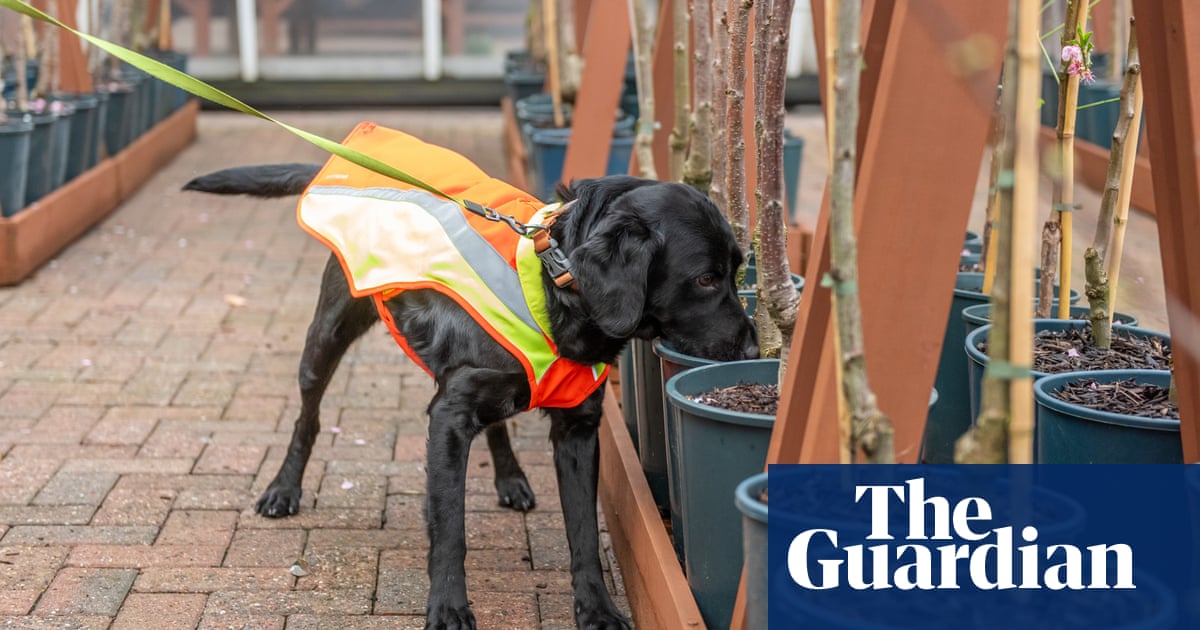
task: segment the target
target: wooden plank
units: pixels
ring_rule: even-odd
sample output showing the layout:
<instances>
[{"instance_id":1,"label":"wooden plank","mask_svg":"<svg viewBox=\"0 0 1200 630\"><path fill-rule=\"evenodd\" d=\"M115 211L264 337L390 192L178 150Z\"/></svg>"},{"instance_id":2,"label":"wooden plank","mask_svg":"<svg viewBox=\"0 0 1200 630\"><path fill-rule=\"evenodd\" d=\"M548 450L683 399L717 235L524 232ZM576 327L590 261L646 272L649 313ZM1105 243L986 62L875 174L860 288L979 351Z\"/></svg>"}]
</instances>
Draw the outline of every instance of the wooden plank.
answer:
<instances>
[{"instance_id":1,"label":"wooden plank","mask_svg":"<svg viewBox=\"0 0 1200 630\"><path fill-rule=\"evenodd\" d=\"M1193 0L1133 0L1138 32L1152 36L1139 37L1145 99L1146 132L1150 146L1156 215L1168 307L1170 334L1175 343L1174 364L1185 462L1200 462L1200 348L1195 344L1200 335L1200 248L1195 246L1200 234L1200 165L1195 148L1200 145L1200 99L1192 92L1200 77L1200 48L1195 45L1200 34L1200 4Z\"/></svg>"},{"instance_id":2,"label":"wooden plank","mask_svg":"<svg viewBox=\"0 0 1200 630\"><path fill-rule=\"evenodd\" d=\"M636 627L643 628L668 628L684 630L702 630L705 625L684 576L644 475L637 453L627 430L616 395L610 388L604 397L604 416L599 429L600 471L599 495Z\"/></svg>"},{"instance_id":3,"label":"wooden plank","mask_svg":"<svg viewBox=\"0 0 1200 630\"><path fill-rule=\"evenodd\" d=\"M606 173L616 112L623 85L627 54L630 48L630 22L625 4L616 2L592 2L589 14L583 52L585 63L576 100L570 141L567 147L561 181L569 182L574 179L602 176Z\"/></svg>"}]
</instances>

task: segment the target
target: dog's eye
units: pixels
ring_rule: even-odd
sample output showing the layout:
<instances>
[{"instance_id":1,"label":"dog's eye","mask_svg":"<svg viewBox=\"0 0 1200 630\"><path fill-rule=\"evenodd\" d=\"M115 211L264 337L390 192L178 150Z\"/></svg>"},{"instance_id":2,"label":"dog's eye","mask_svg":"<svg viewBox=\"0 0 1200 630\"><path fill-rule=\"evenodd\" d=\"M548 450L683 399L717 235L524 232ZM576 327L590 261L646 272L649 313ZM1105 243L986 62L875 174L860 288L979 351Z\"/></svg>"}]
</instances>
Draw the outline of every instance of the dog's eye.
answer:
<instances>
[{"instance_id":1,"label":"dog's eye","mask_svg":"<svg viewBox=\"0 0 1200 630\"><path fill-rule=\"evenodd\" d=\"M712 274L704 274L696 278L697 284L702 287L706 288L710 288L716 285L716 277Z\"/></svg>"}]
</instances>

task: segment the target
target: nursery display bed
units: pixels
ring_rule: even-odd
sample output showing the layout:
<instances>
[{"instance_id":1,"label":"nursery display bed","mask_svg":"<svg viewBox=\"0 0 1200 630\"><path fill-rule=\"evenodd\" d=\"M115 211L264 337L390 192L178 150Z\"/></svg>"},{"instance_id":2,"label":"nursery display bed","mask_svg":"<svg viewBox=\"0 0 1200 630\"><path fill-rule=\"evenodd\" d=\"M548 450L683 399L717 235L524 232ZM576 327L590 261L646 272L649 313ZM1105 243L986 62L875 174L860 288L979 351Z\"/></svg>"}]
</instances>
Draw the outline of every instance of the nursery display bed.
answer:
<instances>
[{"instance_id":1,"label":"nursery display bed","mask_svg":"<svg viewBox=\"0 0 1200 630\"><path fill-rule=\"evenodd\" d=\"M156 125L116 155L104 160L43 198L12 216L0 218L0 285L12 285L21 281L132 196L148 178L190 144L196 136L196 119L199 106L198 101L191 101Z\"/></svg>"}]
</instances>

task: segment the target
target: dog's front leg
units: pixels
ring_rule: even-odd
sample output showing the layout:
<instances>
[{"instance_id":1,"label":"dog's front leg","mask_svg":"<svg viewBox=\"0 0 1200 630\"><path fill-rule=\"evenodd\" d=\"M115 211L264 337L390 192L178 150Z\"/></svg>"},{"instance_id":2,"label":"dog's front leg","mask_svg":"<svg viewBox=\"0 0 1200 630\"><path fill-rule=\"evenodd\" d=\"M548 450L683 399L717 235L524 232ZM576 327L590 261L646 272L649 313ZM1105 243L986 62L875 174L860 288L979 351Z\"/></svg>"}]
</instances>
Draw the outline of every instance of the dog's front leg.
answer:
<instances>
[{"instance_id":1,"label":"dog's front leg","mask_svg":"<svg viewBox=\"0 0 1200 630\"><path fill-rule=\"evenodd\" d=\"M551 430L557 478L571 557L572 581L575 599L575 619L577 627L583 629L629 630L630 624L615 606L605 584L599 557L599 535L596 510L599 455L597 432L601 416L601 403L603 392L603 387L575 409L555 409L547 410L552 422Z\"/></svg>"},{"instance_id":2,"label":"dog's front leg","mask_svg":"<svg viewBox=\"0 0 1200 630\"><path fill-rule=\"evenodd\" d=\"M489 369L461 368L439 380L439 391L429 408L430 424L427 451L427 525L430 542L428 565L430 588L427 608L426 629L459 630L473 629L477 626L467 598L464 564L466 553L465 524L465 480L471 442L484 425L499 422L517 411L512 395L524 381L524 373L513 374Z\"/></svg>"}]
</instances>

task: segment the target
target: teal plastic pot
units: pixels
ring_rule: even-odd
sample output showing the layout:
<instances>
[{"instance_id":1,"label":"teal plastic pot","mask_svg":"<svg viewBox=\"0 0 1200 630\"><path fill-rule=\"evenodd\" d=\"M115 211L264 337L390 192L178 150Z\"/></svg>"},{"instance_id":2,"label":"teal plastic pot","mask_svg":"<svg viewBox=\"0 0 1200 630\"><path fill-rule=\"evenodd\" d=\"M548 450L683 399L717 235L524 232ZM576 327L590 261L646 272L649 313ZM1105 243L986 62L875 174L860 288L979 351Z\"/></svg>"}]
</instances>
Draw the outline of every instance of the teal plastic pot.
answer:
<instances>
[{"instance_id":1,"label":"teal plastic pot","mask_svg":"<svg viewBox=\"0 0 1200 630\"><path fill-rule=\"evenodd\" d=\"M1089 84L1080 82L1078 97L1078 106L1091 105L1078 110L1076 121L1076 137L1106 149L1111 149L1112 135L1119 117L1119 102L1114 102L1097 105L1092 104L1120 96L1120 84L1101 79Z\"/></svg>"},{"instance_id":2,"label":"teal plastic pot","mask_svg":"<svg viewBox=\"0 0 1200 630\"><path fill-rule=\"evenodd\" d=\"M27 206L41 199L52 189L54 147L56 115L48 113L40 115L28 115L34 127L30 138L30 146L24 198L24 205Z\"/></svg>"},{"instance_id":3,"label":"teal plastic pot","mask_svg":"<svg viewBox=\"0 0 1200 630\"><path fill-rule=\"evenodd\" d=\"M678 417L672 405L664 398L664 418L667 448L667 469L669 509L673 533L672 540L677 556L682 564L684 558L684 538L682 530L682 513L680 503L680 455ZM654 353L659 357L662 382L662 391L666 392L666 383L676 375L691 368L714 364L716 361L676 352L668 341L656 339L652 346Z\"/></svg>"},{"instance_id":4,"label":"teal plastic pot","mask_svg":"<svg viewBox=\"0 0 1200 630\"><path fill-rule=\"evenodd\" d=\"M98 99L95 94L80 94L61 94L55 98L71 104L76 111L70 120L70 145L66 153L64 181L70 181L94 165L99 131L97 119L100 112Z\"/></svg>"},{"instance_id":5,"label":"teal plastic pot","mask_svg":"<svg viewBox=\"0 0 1200 630\"><path fill-rule=\"evenodd\" d=\"M759 473L745 480L738 485L735 492L735 503L742 516L744 571L746 579L746 628L768 628L769 568L768 556L769 542L768 518L769 512L768 505L759 498L768 488L768 473Z\"/></svg>"},{"instance_id":6,"label":"teal plastic pot","mask_svg":"<svg viewBox=\"0 0 1200 630\"><path fill-rule=\"evenodd\" d=\"M962 310L969 306L988 303L991 296L982 293L983 273L961 272L957 274L951 308L945 326L943 340L934 386L940 398L928 414L923 438L921 459L923 463L940 464L953 463L954 443L969 427L973 417L970 408L969 380L965 370L966 362L962 352L965 335L960 319ZM1072 290L1071 303L1078 301L1080 295Z\"/></svg>"},{"instance_id":7,"label":"teal plastic pot","mask_svg":"<svg viewBox=\"0 0 1200 630\"><path fill-rule=\"evenodd\" d=\"M1069 372L1045 377L1034 384L1034 392L1037 414L1037 463L1059 464L1182 464L1183 458L1179 420L1143 417L1105 412L1066 402L1055 397L1054 393L1070 382L1089 379L1102 383L1110 383L1134 378L1139 384L1169 387L1171 376L1170 371L1136 370L1106 370L1102 371Z\"/></svg>"},{"instance_id":8,"label":"teal plastic pot","mask_svg":"<svg viewBox=\"0 0 1200 630\"><path fill-rule=\"evenodd\" d=\"M964 241L964 249L972 253L977 254L981 253L982 249L983 240L981 235L972 231L966 231Z\"/></svg>"},{"instance_id":9,"label":"teal plastic pot","mask_svg":"<svg viewBox=\"0 0 1200 630\"><path fill-rule=\"evenodd\" d=\"M1040 108L1040 120L1041 125L1054 129L1057 125L1059 88L1055 70L1043 69L1041 94L1043 102Z\"/></svg>"},{"instance_id":10,"label":"teal plastic pot","mask_svg":"<svg viewBox=\"0 0 1200 630\"><path fill-rule=\"evenodd\" d=\"M504 73L505 94L515 103L522 99L543 92L546 72L523 65L511 65Z\"/></svg>"},{"instance_id":11,"label":"teal plastic pot","mask_svg":"<svg viewBox=\"0 0 1200 630\"><path fill-rule=\"evenodd\" d=\"M978 415L983 378L989 360L988 356L978 349L979 344L987 339L991 326L987 325L978 328L967 335L964 343L968 361L968 375L970 386L970 405L972 422ZM1079 320L1034 319L1034 332L1051 331L1059 331L1090 326L1090 322ZM1113 333L1144 338L1157 338L1169 345L1169 335L1136 327L1122 326L1118 332L1115 328ZM1035 383L1050 374L1034 370L1032 374Z\"/></svg>"},{"instance_id":12,"label":"teal plastic pot","mask_svg":"<svg viewBox=\"0 0 1200 630\"><path fill-rule=\"evenodd\" d=\"M977 328L991 323L990 313L991 303L971 305L963 309L962 316L965 327L965 332L968 334ZM1114 326L1138 326L1138 321L1134 316L1115 311L1113 321ZM1090 307L1082 305L1071 305L1069 309L1070 319L1077 319L1090 314ZM1034 308L1036 309L1036 300Z\"/></svg>"},{"instance_id":13,"label":"teal plastic pot","mask_svg":"<svg viewBox=\"0 0 1200 630\"><path fill-rule=\"evenodd\" d=\"M981 259L981 253L971 253L964 249L964 253L960 254L960 271L965 267L972 267L979 264Z\"/></svg>"},{"instance_id":14,"label":"teal plastic pot","mask_svg":"<svg viewBox=\"0 0 1200 630\"><path fill-rule=\"evenodd\" d=\"M785 192L789 216L793 222L799 222L798 209L799 185L805 142L803 138L796 136L786 128L783 133L783 165L785 181Z\"/></svg>"},{"instance_id":15,"label":"teal plastic pot","mask_svg":"<svg viewBox=\"0 0 1200 630\"><path fill-rule=\"evenodd\" d=\"M34 127L32 122L22 118L10 117L7 123L0 126L0 212L5 217L11 217L24 208L25 190L30 153L31 135Z\"/></svg>"},{"instance_id":16,"label":"teal plastic pot","mask_svg":"<svg viewBox=\"0 0 1200 630\"><path fill-rule=\"evenodd\" d=\"M694 368L676 375L667 382L667 395L678 416L680 491L687 579L706 624L710 628L728 628L742 568L741 519L731 500L738 484L746 478L763 470L775 416L732 412L696 403L688 397L742 383L777 384L779 364L777 360L751 360L720 363Z\"/></svg>"},{"instance_id":17,"label":"teal plastic pot","mask_svg":"<svg viewBox=\"0 0 1200 630\"><path fill-rule=\"evenodd\" d=\"M620 377L621 390L622 412L627 429L636 450L638 445L637 424L637 411L636 407L637 391L633 373L632 352L632 343L625 346L618 359L618 369Z\"/></svg>"},{"instance_id":18,"label":"teal plastic pot","mask_svg":"<svg viewBox=\"0 0 1200 630\"><path fill-rule=\"evenodd\" d=\"M60 106L60 110L52 128L50 175L50 188L48 192L56 190L64 184L66 178L68 155L72 147L72 120L75 116L75 107L68 102L63 102Z\"/></svg>"},{"instance_id":19,"label":"teal plastic pot","mask_svg":"<svg viewBox=\"0 0 1200 630\"><path fill-rule=\"evenodd\" d=\"M106 92L108 96L103 136L106 155L111 158L127 147L134 135L133 128L137 105L137 97L133 87L126 85L122 85Z\"/></svg>"},{"instance_id":20,"label":"teal plastic pot","mask_svg":"<svg viewBox=\"0 0 1200 630\"><path fill-rule=\"evenodd\" d=\"M545 201L553 201L555 194L555 189L562 176L566 151L571 135L563 132L568 130L540 130L533 132L531 158L537 167L534 173L535 183L533 192ZM628 172L634 141L634 135L612 137L605 175L623 174Z\"/></svg>"},{"instance_id":21,"label":"teal plastic pot","mask_svg":"<svg viewBox=\"0 0 1200 630\"><path fill-rule=\"evenodd\" d=\"M652 350L650 341L636 339L630 342L633 374L637 395L635 401L637 412L637 444L640 463L656 504L661 513L667 513L669 509L669 495L667 469L667 442L664 415L663 388L660 361Z\"/></svg>"}]
</instances>

